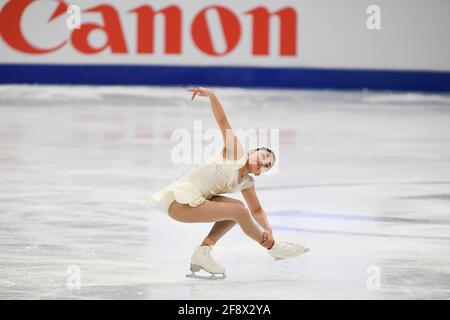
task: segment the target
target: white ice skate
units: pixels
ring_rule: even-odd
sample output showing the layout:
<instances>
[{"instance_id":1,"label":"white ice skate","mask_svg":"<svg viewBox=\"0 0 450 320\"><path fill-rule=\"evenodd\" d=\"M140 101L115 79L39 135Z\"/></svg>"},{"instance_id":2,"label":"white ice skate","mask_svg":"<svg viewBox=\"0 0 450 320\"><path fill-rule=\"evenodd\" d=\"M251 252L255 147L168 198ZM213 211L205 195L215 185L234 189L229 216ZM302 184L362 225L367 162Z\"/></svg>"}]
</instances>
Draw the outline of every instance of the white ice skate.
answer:
<instances>
[{"instance_id":1,"label":"white ice skate","mask_svg":"<svg viewBox=\"0 0 450 320\"><path fill-rule=\"evenodd\" d=\"M307 248L299 244L281 241L275 241L275 242L271 249L268 250L268 253L277 260L281 260L284 259L298 256L309 251L309 248Z\"/></svg>"},{"instance_id":2,"label":"white ice skate","mask_svg":"<svg viewBox=\"0 0 450 320\"><path fill-rule=\"evenodd\" d=\"M187 274L186 277L191 278L200 279L217 280L226 278L225 269L216 262L211 255L212 246L198 246L195 250L191 258L191 262L190 266L191 274ZM196 272L201 271L199 270L203 270L211 274L209 276L196 275ZM219 274L221 276L215 276Z\"/></svg>"}]
</instances>

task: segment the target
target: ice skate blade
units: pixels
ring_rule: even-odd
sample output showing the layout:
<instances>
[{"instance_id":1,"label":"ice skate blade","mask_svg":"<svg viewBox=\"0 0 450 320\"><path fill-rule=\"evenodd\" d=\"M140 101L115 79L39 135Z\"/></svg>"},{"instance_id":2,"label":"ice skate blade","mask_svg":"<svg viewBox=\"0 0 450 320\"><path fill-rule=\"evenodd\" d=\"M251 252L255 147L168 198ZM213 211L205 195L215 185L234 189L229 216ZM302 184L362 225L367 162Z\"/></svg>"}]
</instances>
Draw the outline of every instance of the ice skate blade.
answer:
<instances>
[{"instance_id":1,"label":"ice skate blade","mask_svg":"<svg viewBox=\"0 0 450 320\"><path fill-rule=\"evenodd\" d=\"M188 278L202 280L222 280L226 279L226 275L224 274L222 274L219 276L215 274L212 274L208 276L204 275L199 275L195 273L190 273L192 274L186 274L185 277Z\"/></svg>"}]
</instances>

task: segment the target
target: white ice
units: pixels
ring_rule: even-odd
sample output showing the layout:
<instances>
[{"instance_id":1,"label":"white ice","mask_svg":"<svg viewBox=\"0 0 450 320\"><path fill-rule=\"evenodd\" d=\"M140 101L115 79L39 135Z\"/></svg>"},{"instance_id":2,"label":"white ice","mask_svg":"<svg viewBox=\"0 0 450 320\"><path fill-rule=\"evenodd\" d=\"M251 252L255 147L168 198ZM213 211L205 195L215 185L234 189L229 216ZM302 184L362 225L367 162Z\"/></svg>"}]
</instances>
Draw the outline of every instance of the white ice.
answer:
<instances>
[{"instance_id":1,"label":"white ice","mask_svg":"<svg viewBox=\"0 0 450 320\"><path fill-rule=\"evenodd\" d=\"M134 87L0 86L0 299L366 299L450 299L450 95L374 92L282 90L256 90L214 88L234 128L280 128L279 172L274 175L256 177L256 190L277 238L301 243L312 249L306 255L290 260L274 262L264 250L236 227L219 242L213 252L216 259L226 267L228 279L216 282L186 279L191 254L210 228L211 224L184 224L171 220L159 207L149 208L146 201L149 194L165 185L187 169L188 165L174 166L169 155L175 143L170 140L171 133L178 128L193 130L194 120L202 120L204 129L216 128L207 99L200 98L192 103L184 87ZM241 199L241 194L228 194Z\"/></svg>"}]
</instances>

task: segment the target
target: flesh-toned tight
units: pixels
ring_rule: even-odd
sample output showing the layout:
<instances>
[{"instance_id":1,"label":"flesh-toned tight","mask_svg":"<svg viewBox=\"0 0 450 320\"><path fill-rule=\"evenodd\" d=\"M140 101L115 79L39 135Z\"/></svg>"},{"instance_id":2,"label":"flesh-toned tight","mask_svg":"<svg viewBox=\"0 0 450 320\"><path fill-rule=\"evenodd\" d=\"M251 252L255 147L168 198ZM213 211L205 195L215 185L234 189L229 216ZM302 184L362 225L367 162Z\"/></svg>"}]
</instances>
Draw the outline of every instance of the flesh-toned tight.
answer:
<instances>
[{"instance_id":1,"label":"flesh-toned tight","mask_svg":"<svg viewBox=\"0 0 450 320\"><path fill-rule=\"evenodd\" d=\"M259 243L263 240L263 231L254 220L249 211L242 202L243 201L222 196L215 196L196 207L192 207L187 204L181 204L174 200L169 209L169 216L178 221L188 223L211 222L216 222L202 244L213 245L221 238L237 223L238 223L243 231L251 238Z\"/></svg>"}]
</instances>

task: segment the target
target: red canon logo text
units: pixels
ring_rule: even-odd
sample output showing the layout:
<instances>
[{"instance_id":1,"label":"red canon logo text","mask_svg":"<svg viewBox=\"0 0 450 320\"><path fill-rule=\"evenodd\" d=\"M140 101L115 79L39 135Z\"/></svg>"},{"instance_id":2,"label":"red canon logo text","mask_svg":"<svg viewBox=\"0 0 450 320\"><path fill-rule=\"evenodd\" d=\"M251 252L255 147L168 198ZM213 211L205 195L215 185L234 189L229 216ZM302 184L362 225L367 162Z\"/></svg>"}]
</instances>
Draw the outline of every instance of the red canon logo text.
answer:
<instances>
[{"instance_id":1,"label":"red canon logo text","mask_svg":"<svg viewBox=\"0 0 450 320\"><path fill-rule=\"evenodd\" d=\"M157 11L149 5L143 5L125 12L136 17L136 48L132 49L128 47L123 28L117 9L107 3L84 9L84 13L95 13L101 16L103 24L91 23L83 23L80 29L73 30L69 38L54 47L48 48L37 47L26 39L21 29L21 21L26 10L35 0L9 0L0 13L0 33L5 42L11 47L20 52L31 54L45 54L59 50L70 42L77 51L84 54L95 54L107 49L116 54L126 54L133 50L139 54L154 54L154 19L156 15L163 15L165 19L165 39L164 54L182 54L182 29L183 9L173 4ZM234 50L240 41L242 32L239 16L229 8L222 6L208 6L199 11L193 19L190 25L190 30L193 43L203 53L212 56L225 56ZM294 8L288 7L272 12L264 7L260 6L239 14L251 16L252 22L252 41L250 54L260 56L269 56L270 19L274 16L278 17L280 21L279 52L280 56L297 56L297 14ZM225 38L225 50L218 52L214 47L210 30L207 22L206 15L209 10L216 10L220 18L220 24ZM102 47L93 47L88 40L91 33L99 30L104 32L107 40ZM58 6L53 13L49 12L47 20L50 24L57 18L66 14L68 6L64 1L60 0Z\"/></svg>"}]
</instances>

